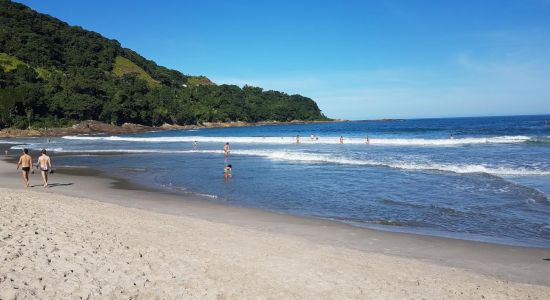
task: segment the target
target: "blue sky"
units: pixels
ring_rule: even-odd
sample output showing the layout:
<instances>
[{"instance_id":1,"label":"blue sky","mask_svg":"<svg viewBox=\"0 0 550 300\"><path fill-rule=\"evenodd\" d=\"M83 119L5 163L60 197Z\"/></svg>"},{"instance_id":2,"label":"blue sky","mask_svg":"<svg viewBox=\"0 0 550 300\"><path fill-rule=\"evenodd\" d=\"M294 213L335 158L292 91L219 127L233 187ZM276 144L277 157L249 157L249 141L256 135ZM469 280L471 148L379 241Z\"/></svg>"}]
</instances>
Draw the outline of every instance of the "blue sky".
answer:
<instances>
[{"instance_id":1,"label":"blue sky","mask_svg":"<svg viewBox=\"0 0 550 300\"><path fill-rule=\"evenodd\" d=\"M550 113L550 0L417 1L413 0L347 1L207 1L123 1L25 0L21 2L34 9L117 40L123 45L160 64L193 75L205 75L217 83L248 84L312 97L328 117L347 119L400 118L533 114Z\"/></svg>"}]
</instances>

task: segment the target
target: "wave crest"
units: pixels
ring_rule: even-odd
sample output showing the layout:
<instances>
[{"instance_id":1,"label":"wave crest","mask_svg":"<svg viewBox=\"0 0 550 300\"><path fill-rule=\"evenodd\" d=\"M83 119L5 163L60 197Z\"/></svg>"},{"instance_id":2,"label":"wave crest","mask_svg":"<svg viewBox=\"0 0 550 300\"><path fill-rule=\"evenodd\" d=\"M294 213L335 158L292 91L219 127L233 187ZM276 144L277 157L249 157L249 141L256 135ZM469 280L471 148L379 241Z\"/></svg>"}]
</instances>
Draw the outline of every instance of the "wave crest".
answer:
<instances>
[{"instance_id":1,"label":"wave crest","mask_svg":"<svg viewBox=\"0 0 550 300\"><path fill-rule=\"evenodd\" d=\"M499 176L550 176L550 170L546 170L534 168L525 168L521 167L515 168L508 167L490 166L479 164L450 164L431 162L427 161L417 162L409 160L391 158L386 160L362 159L318 153L313 153L293 151L246 150L232 150L231 155L255 156L262 157L273 160L284 161L291 161L307 163L336 164L344 165L375 166L414 171L440 171L457 173L461 174L474 173L484 173ZM219 155L223 154L223 150L166 150L144 149L120 149L86 150L72 150L59 148L58 152L110 153L144 153L189 154L214 154Z\"/></svg>"},{"instance_id":2,"label":"wave crest","mask_svg":"<svg viewBox=\"0 0 550 300\"><path fill-rule=\"evenodd\" d=\"M203 143L223 143L227 142L245 144L295 144L295 137L237 137L233 136L223 137L197 136L159 137L132 137L110 136L101 137L95 136L64 136L63 139L72 140L95 140L119 142L133 142L156 143L163 142L167 143L186 142L190 143L195 141ZM532 140L532 138L525 136L499 136L495 137L478 137L447 139L435 139L413 138L408 139L400 138L370 138L369 144L374 145L416 146L456 146L474 144L499 144L522 143ZM300 141L303 144L339 144L339 137L321 137L317 140L313 140L308 137L302 137ZM345 144L366 144L366 138L345 138Z\"/></svg>"}]
</instances>

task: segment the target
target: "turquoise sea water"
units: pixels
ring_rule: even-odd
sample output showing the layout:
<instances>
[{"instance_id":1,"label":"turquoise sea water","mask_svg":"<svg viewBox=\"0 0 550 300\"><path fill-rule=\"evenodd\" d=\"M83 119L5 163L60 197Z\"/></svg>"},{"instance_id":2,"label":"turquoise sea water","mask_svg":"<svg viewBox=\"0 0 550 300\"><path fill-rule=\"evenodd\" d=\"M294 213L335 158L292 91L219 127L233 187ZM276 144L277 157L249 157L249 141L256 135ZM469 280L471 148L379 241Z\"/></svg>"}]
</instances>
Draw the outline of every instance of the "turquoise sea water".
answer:
<instances>
[{"instance_id":1,"label":"turquoise sea water","mask_svg":"<svg viewBox=\"0 0 550 300\"><path fill-rule=\"evenodd\" d=\"M171 131L119 136L70 136L52 139L48 144L44 139L10 140L13 150L25 147L36 149L44 147L54 151L53 156L57 165L95 167L142 184L163 189L178 190L204 195L207 200L292 214L325 218L373 228L518 245L550 247L550 125L545 126L544 120L550 120L550 115L506 117L428 119L381 122L354 122ZM229 163L233 165L233 178L224 181L222 168ZM228 159L223 156L224 142L230 142L231 151ZM294 142L299 133L301 144ZM338 143L341 135L345 143Z\"/></svg>"}]
</instances>

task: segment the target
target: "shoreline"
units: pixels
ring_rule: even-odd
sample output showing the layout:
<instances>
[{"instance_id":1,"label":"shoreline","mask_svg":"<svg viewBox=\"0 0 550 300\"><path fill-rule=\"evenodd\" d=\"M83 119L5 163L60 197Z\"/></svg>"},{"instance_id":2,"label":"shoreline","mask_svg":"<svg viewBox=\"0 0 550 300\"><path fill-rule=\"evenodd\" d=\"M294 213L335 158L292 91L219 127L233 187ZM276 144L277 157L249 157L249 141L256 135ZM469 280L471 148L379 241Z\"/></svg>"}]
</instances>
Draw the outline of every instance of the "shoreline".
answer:
<instances>
[{"instance_id":1,"label":"shoreline","mask_svg":"<svg viewBox=\"0 0 550 300\"><path fill-rule=\"evenodd\" d=\"M417 230L413 228L400 228L395 226L379 225L369 226L361 223L344 219L338 219L300 214L295 214L251 206L234 204L227 204L221 201L211 199L212 195L205 195L198 192L185 190L173 189L138 182L115 175L109 175L103 170L87 166L78 167L70 166L56 167L56 173L68 176L90 177L94 180L102 178L110 181L110 188L123 190L140 191L151 193L156 193L176 197L183 197L187 201L205 202L217 206L256 211L262 213L314 220L325 221L349 227L379 232L386 232L392 234L400 234L439 239L438 238L460 241L481 243L485 244L525 248L540 249L550 250L550 246L534 245L503 239L480 236L462 235L453 232L435 231L427 231ZM8 158L0 156L0 162L3 160L15 165L17 161L15 157L11 154ZM64 156L72 156L69 154L58 154ZM4 150L1 146L0 150ZM40 155L37 151L36 155Z\"/></svg>"},{"instance_id":2,"label":"shoreline","mask_svg":"<svg viewBox=\"0 0 550 300\"><path fill-rule=\"evenodd\" d=\"M111 186L117 189L128 190L136 190L153 193L158 193L165 194L177 197L191 198L197 201L204 201L224 207L230 207L254 210L279 215L286 215L298 218L302 218L327 221L337 223L356 228L375 231L436 238L441 238L460 241L486 243L486 244L528 248L545 249L550 250L550 246L545 243L531 243L503 238L448 231L438 230L432 230L412 227L378 224L369 224L347 219L342 219L288 212L261 208L253 205L237 204L236 203L228 204L221 200L213 200L218 196L212 195L202 194L196 191L188 191L185 186L182 191L182 189L157 186L146 182L124 178L120 175L106 175L107 170L103 170L92 166L66 166L56 170L58 174L78 176L88 176L96 178L105 178L111 180ZM10 144L0 144L0 153L3 153L4 149L9 149ZM12 152L7 159L15 165L16 159ZM69 153L56 153L58 157L65 156L70 157L74 155ZM40 155L38 151L31 150L31 155ZM100 159L103 154L94 154ZM6 160L5 156L1 155L0 160Z\"/></svg>"},{"instance_id":3,"label":"shoreline","mask_svg":"<svg viewBox=\"0 0 550 300\"><path fill-rule=\"evenodd\" d=\"M93 169L81 170L68 168L70 175L61 170L52 176L51 181L55 187L44 190L35 186L29 190L36 192L82 198L165 215L190 218L272 234L277 234L302 239L317 245L340 247L357 251L414 260L449 268L456 268L505 281L550 286L550 279L546 275L550 266L550 249L533 247L513 246L405 233L391 232L357 227L337 221L287 215L264 211L257 209L233 206L205 201L191 195L172 191L154 191L146 187L105 175ZM0 159L0 178L3 183L0 187L18 190L23 190L19 173L9 170L12 165ZM30 179L32 186L36 184L40 177L36 175Z\"/></svg>"},{"instance_id":4,"label":"shoreline","mask_svg":"<svg viewBox=\"0 0 550 300\"><path fill-rule=\"evenodd\" d=\"M386 232L392 234L399 234L438 239L439 238L458 241L481 243L491 245L538 249L550 250L550 246L544 245L536 245L504 239L479 235L463 234L453 232L422 230L416 228L412 228L389 225L368 224L346 219L339 219L273 210L256 207L252 205L236 204L228 204L221 200L215 200L219 195L206 195L196 191L185 191L147 184L124 178L117 176L107 176L105 171L90 167L85 167L73 170L64 167L61 171L62 174L72 174L78 176L105 177L112 180L112 187L116 189L139 191L164 194L177 197L185 197L187 201L191 199L194 201L205 202L222 207L230 207L241 209L282 216L286 216L299 219L301 218L316 221L325 221L347 227L361 229L378 232Z\"/></svg>"}]
</instances>

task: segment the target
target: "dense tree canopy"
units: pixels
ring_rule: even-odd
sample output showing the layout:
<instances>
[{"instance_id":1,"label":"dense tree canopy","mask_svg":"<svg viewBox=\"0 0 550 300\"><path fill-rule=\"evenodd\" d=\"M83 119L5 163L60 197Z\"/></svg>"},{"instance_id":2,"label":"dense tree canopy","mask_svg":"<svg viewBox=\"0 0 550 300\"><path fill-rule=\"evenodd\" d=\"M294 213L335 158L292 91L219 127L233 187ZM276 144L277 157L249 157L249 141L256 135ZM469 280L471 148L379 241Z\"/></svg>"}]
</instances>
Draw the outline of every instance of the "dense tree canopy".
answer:
<instances>
[{"instance_id":1,"label":"dense tree canopy","mask_svg":"<svg viewBox=\"0 0 550 300\"><path fill-rule=\"evenodd\" d=\"M316 120L325 119L314 101L306 97L273 91L264 91L260 88L246 86L242 88L232 85L215 85L205 77L185 75L177 71L160 66L129 49L123 48L118 41L106 39L97 33L85 30L77 26L71 26L50 16L38 13L23 5L6 0L0 0L0 127L47 127L72 123L76 121L91 119L116 124L127 122L147 125L176 124L194 124L202 122L245 121L251 122L264 121Z\"/></svg>"}]
</instances>

